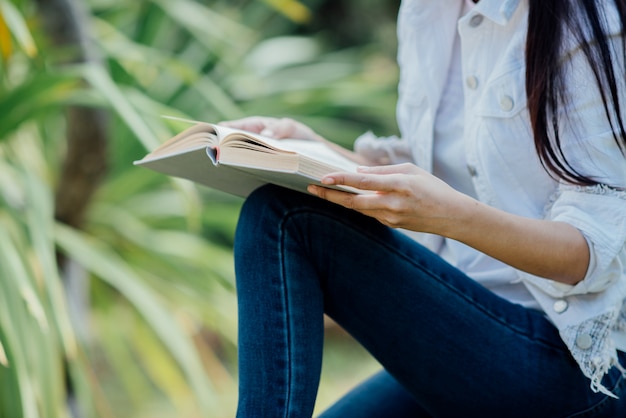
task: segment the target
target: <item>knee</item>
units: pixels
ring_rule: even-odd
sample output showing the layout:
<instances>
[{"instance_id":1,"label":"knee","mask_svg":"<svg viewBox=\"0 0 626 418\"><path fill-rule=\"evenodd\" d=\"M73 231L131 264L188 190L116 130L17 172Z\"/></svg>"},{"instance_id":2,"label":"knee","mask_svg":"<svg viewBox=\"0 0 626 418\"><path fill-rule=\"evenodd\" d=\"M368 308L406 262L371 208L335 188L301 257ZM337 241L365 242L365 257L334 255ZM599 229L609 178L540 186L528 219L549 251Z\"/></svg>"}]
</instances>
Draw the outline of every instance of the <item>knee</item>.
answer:
<instances>
[{"instance_id":1,"label":"knee","mask_svg":"<svg viewBox=\"0 0 626 418\"><path fill-rule=\"evenodd\" d=\"M300 195L305 196L301 193L297 192L278 186L269 184L261 187L252 192L246 199L241 209L237 226L236 236L236 240L245 240L248 236L258 240L268 233L267 228L274 228L280 224L281 220L297 202Z\"/></svg>"},{"instance_id":2,"label":"knee","mask_svg":"<svg viewBox=\"0 0 626 418\"><path fill-rule=\"evenodd\" d=\"M281 217L286 213L299 206L308 206L313 196L271 184L267 184L256 189L247 197L241 210L240 219L245 219L250 218L257 219L264 219L267 217L277 216Z\"/></svg>"},{"instance_id":3,"label":"knee","mask_svg":"<svg viewBox=\"0 0 626 418\"><path fill-rule=\"evenodd\" d=\"M263 249L274 247L280 235L280 227L285 219L298 202L300 193L274 185L266 185L257 189L248 196L242 206L235 233L234 254L236 264L243 263L254 263L253 259L260 257Z\"/></svg>"},{"instance_id":4,"label":"knee","mask_svg":"<svg viewBox=\"0 0 626 418\"><path fill-rule=\"evenodd\" d=\"M262 219L265 223L267 218L277 211L273 209L281 199L281 194L284 189L280 187L269 184L260 187L253 191L246 199L240 211L238 226L243 225L247 228L249 222L258 222Z\"/></svg>"},{"instance_id":5,"label":"knee","mask_svg":"<svg viewBox=\"0 0 626 418\"><path fill-rule=\"evenodd\" d=\"M246 199L242 207L241 214L240 216L246 216L249 214L255 214L261 209L267 207L269 203L273 201L280 192L280 187L271 184L267 184L254 190Z\"/></svg>"}]
</instances>

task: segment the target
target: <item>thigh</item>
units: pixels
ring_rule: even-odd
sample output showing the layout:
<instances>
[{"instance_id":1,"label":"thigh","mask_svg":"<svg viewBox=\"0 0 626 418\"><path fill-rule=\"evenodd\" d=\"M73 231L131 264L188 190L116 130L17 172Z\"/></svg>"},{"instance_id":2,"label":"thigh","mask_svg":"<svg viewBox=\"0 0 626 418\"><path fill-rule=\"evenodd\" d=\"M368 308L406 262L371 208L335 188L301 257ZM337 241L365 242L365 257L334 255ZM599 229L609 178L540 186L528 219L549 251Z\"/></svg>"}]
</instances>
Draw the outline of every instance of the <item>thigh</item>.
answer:
<instances>
[{"instance_id":1,"label":"thigh","mask_svg":"<svg viewBox=\"0 0 626 418\"><path fill-rule=\"evenodd\" d=\"M555 328L542 313L515 305L495 295L421 246L396 231L386 231L373 224L361 230L359 239L353 236L350 246L356 255L343 267L334 265L332 271L322 271L325 311L367 348L396 380L400 382L430 415L440 417L454 417L463 412L470 416L551 417L567 416L601 402L606 396L590 392L589 382L572 358Z\"/></svg>"}]
</instances>

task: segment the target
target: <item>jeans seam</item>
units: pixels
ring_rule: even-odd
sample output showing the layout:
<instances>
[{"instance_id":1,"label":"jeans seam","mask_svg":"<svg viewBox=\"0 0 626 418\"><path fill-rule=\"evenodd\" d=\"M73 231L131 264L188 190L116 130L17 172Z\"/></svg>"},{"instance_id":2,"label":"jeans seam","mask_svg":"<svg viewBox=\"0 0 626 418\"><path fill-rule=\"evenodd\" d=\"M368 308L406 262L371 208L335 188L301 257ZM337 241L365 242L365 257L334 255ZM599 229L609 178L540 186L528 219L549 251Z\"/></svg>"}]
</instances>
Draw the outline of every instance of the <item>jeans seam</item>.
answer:
<instances>
[{"instance_id":1,"label":"jeans seam","mask_svg":"<svg viewBox=\"0 0 626 418\"><path fill-rule=\"evenodd\" d=\"M287 353L286 370L286 375L285 377L287 382L286 386L285 403L285 413L284 417L287 418L290 410L292 386L292 381L293 377L291 359L292 359L291 346L292 331L289 319L290 309L288 301L288 285L286 277L284 254L285 250L284 239L285 239L284 228L288 216L284 216L278 228L279 232L279 244L280 276L282 291L282 301L285 313L282 319L285 321L285 341L284 341Z\"/></svg>"}]
</instances>

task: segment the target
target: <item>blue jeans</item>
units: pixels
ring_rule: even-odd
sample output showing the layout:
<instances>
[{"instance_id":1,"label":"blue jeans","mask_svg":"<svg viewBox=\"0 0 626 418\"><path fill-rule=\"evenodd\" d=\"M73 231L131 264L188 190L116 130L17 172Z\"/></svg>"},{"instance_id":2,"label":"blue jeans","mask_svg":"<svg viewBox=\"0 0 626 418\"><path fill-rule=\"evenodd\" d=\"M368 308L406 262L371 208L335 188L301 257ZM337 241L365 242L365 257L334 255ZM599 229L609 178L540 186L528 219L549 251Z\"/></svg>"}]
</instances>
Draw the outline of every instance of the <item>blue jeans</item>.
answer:
<instances>
[{"instance_id":1,"label":"blue jeans","mask_svg":"<svg viewBox=\"0 0 626 418\"><path fill-rule=\"evenodd\" d=\"M253 193L243 206L237 230L235 252L239 313L239 361L240 387L238 417L310 417L313 410L321 371L324 311L353 336L385 367L383 371L354 390L323 414L324 418L345 417L534 417L626 417L626 394L620 396L626 385L617 369L612 370L602 382L621 398L617 400L591 391L588 379L584 377L551 323L541 313L511 303L495 295L405 235L357 213L307 195L267 185Z\"/></svg>"}]
</instances>

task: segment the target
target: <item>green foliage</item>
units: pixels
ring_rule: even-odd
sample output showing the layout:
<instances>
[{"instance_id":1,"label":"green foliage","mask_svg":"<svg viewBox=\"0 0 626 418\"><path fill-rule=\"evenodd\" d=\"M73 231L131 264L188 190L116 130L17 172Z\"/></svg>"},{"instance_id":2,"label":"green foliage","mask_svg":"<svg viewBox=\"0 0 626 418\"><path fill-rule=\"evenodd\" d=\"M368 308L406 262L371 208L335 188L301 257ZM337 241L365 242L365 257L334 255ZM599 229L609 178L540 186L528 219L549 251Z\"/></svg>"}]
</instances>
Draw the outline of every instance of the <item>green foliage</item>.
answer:
<instances>
[{"instance_id":1,"label":"green foliage","mask_svg":"<svg viewBox=\"0 0 626 418\"><path fill-rule=\"evenodd\" d=\"M231 249L240 199L133 167L131 162L181 128L180 124L160 117L164 114L211 122L255 114L300 118L324 135L347 147L358 134L371 129L385 136L394 133L395 73L393 48L374 48L368 43L347 45L317 30L316 3L291 1L91 0L86 3L88 22L84 22L95 38L90 50L103 60L61 65L72 52L54 45L43 30L35 1L0 0L0 177L0 417L69 417L74 406L85 417L233 416L236 373L234 358L236 315ZM70 106L97 107L109 111L109 172L93 198L80 231L55 221L55 195L68 145L64 139L68 128L63 112ZM394 22L380 19L379 34L370 38L382 44Z\"/></svg>"},{"instance_id":2,"label":"green foliage","mask_svg":"<svg viewBox=\"0 0 626 418\"><path fill-rule=\"evenodd\" d=\"M28 158L27 152L32 144L21 143L20 149L4 150L0 164L0 180L2 187L0 206L0 342L4 355L0 354L1 408L0 415L33 417L42 416L65 416L65 401L63 395L63 372L61 360L75 358L76 346L64 299L62 285L56 265L54 249L52 201L50 190L27 164Z\"/></svg>"}]
</instances>

